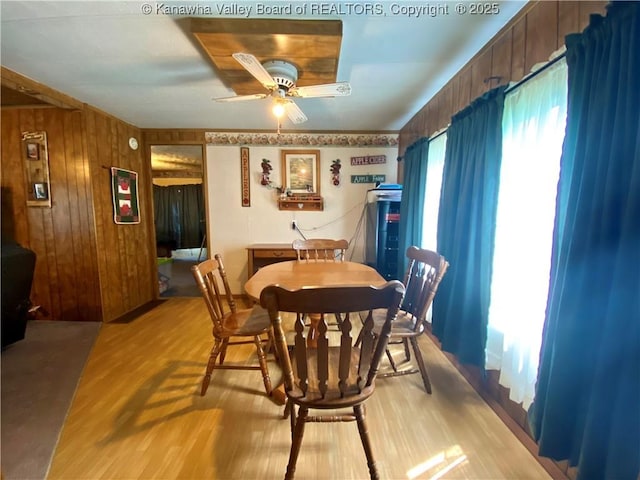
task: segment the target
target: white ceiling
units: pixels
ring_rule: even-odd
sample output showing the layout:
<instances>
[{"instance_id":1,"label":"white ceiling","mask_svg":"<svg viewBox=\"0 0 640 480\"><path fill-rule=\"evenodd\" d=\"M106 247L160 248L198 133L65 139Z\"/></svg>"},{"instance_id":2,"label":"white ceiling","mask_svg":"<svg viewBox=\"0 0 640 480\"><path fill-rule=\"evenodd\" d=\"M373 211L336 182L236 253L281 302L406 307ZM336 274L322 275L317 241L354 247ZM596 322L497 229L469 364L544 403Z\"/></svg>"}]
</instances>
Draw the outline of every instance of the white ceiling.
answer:
<instances>
[{"instance_id":1,"label":"white ceiling","mask_svg":"<svg viewBox=\"0 0 640 480\"><path fill-rule=\"evenodd\" d=\"M1 29L1 65L100 109L141 128L272 129L276 127L265 100L219 104L210 99L235 94L217 77L213 66L189 32L189 17L198 15L173 16L162 13L162 7L189 6L216 17L220 7L252 7L251 18L276 18L255 13L258 5L304 7L309 11L322 5L347 12L347 5L363 7L365 2L268 1L263 2L233 1L172 2L70 1L49 2L1 0L0 5ZM503 26L527 3L514 0L498 2L500 13L496 15L456 14L456 5L463 5L469 10L473 3L442 0L438 2L386 1L380 2L385 16L358 14L283 16L278 18L340 19L343 23L343 38L337 80L351 82L352 93L349 97L295 100L310 120L295 127L286 119L281 127L288 131L397 131ZM416 18L394 13L393 7L431 6L448 9L449 13ZM152 14L143 14L144 5L151 5Z\"/></svg>"}]
</instances>

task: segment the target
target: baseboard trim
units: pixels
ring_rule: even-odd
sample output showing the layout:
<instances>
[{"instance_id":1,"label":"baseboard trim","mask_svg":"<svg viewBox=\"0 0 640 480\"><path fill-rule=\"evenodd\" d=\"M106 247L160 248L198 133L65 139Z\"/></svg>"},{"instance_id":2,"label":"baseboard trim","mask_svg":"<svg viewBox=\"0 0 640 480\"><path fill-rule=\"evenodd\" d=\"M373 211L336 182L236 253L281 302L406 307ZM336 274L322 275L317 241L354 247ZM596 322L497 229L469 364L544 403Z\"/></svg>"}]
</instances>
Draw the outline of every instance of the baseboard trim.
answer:
<instances>
[{"instance_id":1,"label":"baseboard trim","mask_svg":"<svg viewBox=\"0 0 640 480\"><path fill-rule=\"evenodd\" d=\"M144 314L168 300L167 298L160 298L155 300L150 301L134 309L125 314L118 317L110 321L104 323L111 323L124 324L129 323Z\"/></svg>"}]
</instances>

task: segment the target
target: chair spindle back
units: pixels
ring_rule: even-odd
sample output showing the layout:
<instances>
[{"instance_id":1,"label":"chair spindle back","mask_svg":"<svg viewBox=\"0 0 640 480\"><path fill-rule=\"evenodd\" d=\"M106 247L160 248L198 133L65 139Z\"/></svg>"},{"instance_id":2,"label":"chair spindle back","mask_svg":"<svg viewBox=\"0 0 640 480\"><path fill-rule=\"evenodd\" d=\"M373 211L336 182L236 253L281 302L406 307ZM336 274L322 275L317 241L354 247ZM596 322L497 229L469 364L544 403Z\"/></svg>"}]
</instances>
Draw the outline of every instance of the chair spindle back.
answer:
<instances>
[{"instance_id":1,"label":"chair spindle back","mask_svg":"<svg viewBox=\"0 0 640 480\"><path fill-rule=\"evenodd\" d=\"M202 294L214 326L214 330L221 331L223 327L222 322L226 312L226 304L231 312L236 312L237 307L230 290L226 271L220 255L216 254L213 259L206 260L199 264L192 267L192 271L195 280Z\"/></svg>"},{"instance_id":2,"label":"chair spindle back","mask_svg":"<svg viewBox=\"0 0 640 480\"><path fill-rule=\"evenodd\" d=\"M343 239L339 240L327 239L309 239L305 240L297 239L292 242L292 248L296 251L298 261L329 261L340 262L345 261L345 256L348 245L348 241Z\"/></svg>"},{"instance_id":3,"label":"chair spindle back","mask_svg":"<svg viewBox=\"0 0 640 480\"><path fill-rule=\"evenodd\" d=\"M427 313L432 304L439 285L449 265L445 258L436 252L424 249L420 249L411 245L407 250L406 254L409 260L409 264L404 277L404 284L406 288L406 294L401 309L415 318L415 331L421 330L426 319Z\"/></svg>"},{"instance_id":4,"label":"chair spindle back","mask_svg":"<svg viewBox=\"0 0 640 480\"><path fill-rule=\"evenodd\" d=\"M270 286L264 289L261 295L261 303L269 312L274 330L279 357L283 362L284 377L286 390L296 396L316 398L321 401L336 402L351 397L357 397L366 391L372 390L379 363L387 345L392 323L396 316L405 290L401 282L394 280L381 287L363 286L315 287L292 291L276 286ZM295 336L292 359L288 353L282 321L281 312L295 313ZM309 326L304 324L305 314L320 314L320 319L317 330L317 347L311 349L308 343ZM379 337L373 334L373 323L372 311L376 309L385 309L387 313L384 327ZM359 312L369 312L363 326L362 342L359 349L353 345L356 336L352 332ZM339 334L328 335L327 317L339 314L343 317L339 325Z\"/></svg>"}]
</instances>

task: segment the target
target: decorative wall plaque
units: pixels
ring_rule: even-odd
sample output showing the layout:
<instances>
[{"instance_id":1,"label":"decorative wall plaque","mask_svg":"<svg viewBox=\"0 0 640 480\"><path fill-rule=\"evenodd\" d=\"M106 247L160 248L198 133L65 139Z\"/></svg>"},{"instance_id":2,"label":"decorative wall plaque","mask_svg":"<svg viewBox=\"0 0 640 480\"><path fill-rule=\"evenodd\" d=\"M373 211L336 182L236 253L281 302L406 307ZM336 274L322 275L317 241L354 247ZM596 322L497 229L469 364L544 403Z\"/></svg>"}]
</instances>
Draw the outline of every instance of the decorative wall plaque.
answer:
<instances>
[{"instance_id":1,"label":"decorative wall plaque","mask_svg":"<svg viewBox=\"0 0 640 480\"><path fill-rule=\"evenodd\" d=\"M241 203L242 207L250 207L250 177L249 168L250 166L249 149L248 147L240 147L241 169L241 192L242 198Z\"/></svg>"},{"instance_id":2,"label":"decorative wall plaque","mask_svg":"<svg viewBox=\"0 0 640 480\"><path fill-rule=\"evenodd\" d=\"M370 174L366 175L351 175L351 184L372 183L378 183L376 182L384 183L386 180L386 174Z\"/></svg>"},{"instance_id":3,"label":"decorative wall plaque","mask_svg":"<svg viewBox=\"0 0 640 480\"><path fill-rule=\"evenodd\" d=\"M351 157L351 165L365 165L382 164L386 164L386 155L377 155L373 156L365 156Z\"/></svg>"},{"instance_id":4,"label":"decorative wall plaque","mask_svg":"<svg viewBox=\"0 0 640 480\"><path fill-rule=\"evenodd\" d=\"M36 132L22 132L23 158L23 162L25 166L26 178L26 191L27 205L32 206L51 207L51 197L48 156L46 132L42 131Z\"/></svg>"},{"instance_id":5,"label":"decorative wall plaque","mask_svg":"<svg viewBox=\"0 0 640 480\"><path fill-rule=\"evenodd\" d=\"M117 224L140 224L140 217L138 199L138 176L137 172L116 167L111 167L112 187L112 196L114 212L114 222Z\"/></svg>"}]
</instances>

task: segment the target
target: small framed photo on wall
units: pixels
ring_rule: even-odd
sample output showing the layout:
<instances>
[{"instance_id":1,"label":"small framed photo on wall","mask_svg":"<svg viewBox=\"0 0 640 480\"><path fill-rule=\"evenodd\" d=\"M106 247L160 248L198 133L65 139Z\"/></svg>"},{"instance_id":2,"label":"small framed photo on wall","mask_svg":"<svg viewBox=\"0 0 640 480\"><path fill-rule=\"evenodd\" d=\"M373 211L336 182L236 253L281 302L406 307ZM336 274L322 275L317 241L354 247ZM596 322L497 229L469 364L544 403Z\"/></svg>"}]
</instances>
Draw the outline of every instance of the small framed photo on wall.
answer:
<instances>
[{"instance_id":1,"label":"small framed photo on wall","mask_svg":"<svg viewBox=\"0 0 640 480\"><path fill-rule=\"evenodd\" d=\"M39 146L37 143L27 142L26 145L26 150L27 158L31 160L38 160L39 158Z\"/></svg>"},{"instance_id":2,"label":"small framed photo on wall","mask_svg":"<svg viewBox=\"0 0 640 480\"><path fill-rule=\"evenodd\" d=\"M48 198L47 185L44 183L34 183L34 197L38 200L45 200Z\"/></svg>"}]
</instances>

